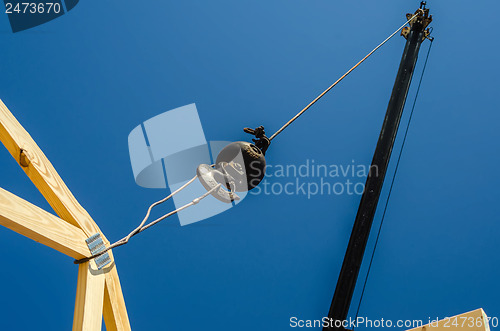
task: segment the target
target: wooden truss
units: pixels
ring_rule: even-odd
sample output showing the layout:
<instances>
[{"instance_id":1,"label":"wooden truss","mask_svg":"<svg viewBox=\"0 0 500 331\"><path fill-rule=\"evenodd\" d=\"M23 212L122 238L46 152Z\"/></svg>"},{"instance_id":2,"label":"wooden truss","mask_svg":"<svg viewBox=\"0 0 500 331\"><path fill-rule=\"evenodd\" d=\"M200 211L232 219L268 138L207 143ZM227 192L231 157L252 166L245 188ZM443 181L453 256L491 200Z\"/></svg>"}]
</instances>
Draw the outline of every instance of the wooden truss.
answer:
<instances>
[{"instance_id":1,"label":"wooden truss","mask_svg":"<svg viewBox=\"0 0 500 331\"><path fill-rule=\"evenodd\" d=\"M32 138L16 119L0 99L0 140L42 194L59 217L53 215L5 190L0 187L0 224L20 234L59 251L73 258L77 259L92 256L84 240L99 232L107 246L109 242L85 209L80 205L47 158ZM112 251L108 251L112 263L98 271L93 260L79 265L76 299L73 326L73 330L101 330L103 316L107 331L120 330L131 330L130 325L115 263L113 257Z\"/></svg>"}]
</instances>

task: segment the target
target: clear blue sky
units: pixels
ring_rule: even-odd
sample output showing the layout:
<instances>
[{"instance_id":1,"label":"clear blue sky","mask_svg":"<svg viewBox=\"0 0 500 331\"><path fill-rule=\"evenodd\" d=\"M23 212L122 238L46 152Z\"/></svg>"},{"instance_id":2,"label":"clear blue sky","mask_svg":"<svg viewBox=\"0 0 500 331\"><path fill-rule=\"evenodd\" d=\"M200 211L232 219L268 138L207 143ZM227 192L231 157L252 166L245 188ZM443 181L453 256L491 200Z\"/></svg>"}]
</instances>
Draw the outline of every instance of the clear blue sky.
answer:
<instances>
[{"instance_id":1,"label":"clear blue sky","mask_svg":"<svg viewBox=\"0 0 500 331\"><path fill-rule=\"evenodd\" d=\"M0 14L0 96L45 152L76 197L90 213L110 240L120 239L141 221L147 206L167 194L167 190L145 190L134 183L126 139L130 131L145 120L170 109L196 102L208 140L247 140L242 127L263 125L272 132L405 21L404 15L417 9L419 1L378 1L274 0L245 2L217 1L81 1L71 12L51 22L28 31L12 34L5 14ZM450 316L481 307L492 317L500 315L498 276L500 272L498 238L500 227L497 207L500 124L498 105L499 72L497 34L494 24L500 5L494 1L480 2L441 0L427 3L435 17L434 30L435 41L360 312L369 318L422 319ZM235 208L202 222L181 228L176 217L149 230L114 252L132 326L134 330L289 330L289 318L316 319L327 314L358 205L359 195L321 196L251 195ZM268 154L268 164L303 164L307 159L323 164L370 164L404 44L404 39L397 36L273 142ZM1 227L0 248L2 252L0 316L2 330L68 330L72 325L77 272L72 259ZM50 208L3 147L0 151L0 186L42 207ZM417 72L421 69L428 42L423 46ZM269 182L287 182L286 178L269 178ZM379 211L373 228L381 221ZM374 244L372 235L367 252ZM161 208L170 211L172 203ZM357 291L352 306L360 297Z\"/></svg>"}]
</instances>

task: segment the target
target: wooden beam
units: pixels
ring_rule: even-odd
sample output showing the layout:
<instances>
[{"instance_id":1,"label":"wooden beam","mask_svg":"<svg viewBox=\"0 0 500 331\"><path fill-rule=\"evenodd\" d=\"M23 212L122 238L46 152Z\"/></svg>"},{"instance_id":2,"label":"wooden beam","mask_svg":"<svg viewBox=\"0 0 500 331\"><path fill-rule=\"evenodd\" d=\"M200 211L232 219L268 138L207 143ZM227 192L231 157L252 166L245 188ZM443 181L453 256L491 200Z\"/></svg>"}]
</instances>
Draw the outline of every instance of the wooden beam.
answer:
<instances>
[{"instance_id":1,"label":"wooden beam","mask_svg":"<svg viewBox=\"0 0 500 331\"><path fill-rule=\"evenodd\" d=\"M98 227L84 208L80 205L45 155L25 129L21 125L0 99L0 139L10 153L19 164L58 215L64 220L82 229L88 237L100 231Z\"/></svg>"},{"instance_id":2,"label":"wooden beam","mask_svg":"<svg viewBox=\"0 0 500 331\"><path fill-rule=\"evenodd\" d=\"M73 331L97 331L101 330L102 324L102 314L104 295L104 290L105 278L103 270L97 270L94 262L90 261L79 265L77 289L73 326Z\"/></svg>"},{"instance_id":3,"label":"wooden beam","mask_svg":"<svg viewBox=\"0 0 500 331\"><path fill-rule=\"evenodd\" d=\"M0 224L18 233L42 244L50 247L76 259L79 259L90 256L90 252L85 242L86 236L82 230L70 224L13 194L1 188L0 189Z\"/></svg>"},{"instance_id":4,"label":"wooden beam","mask_svg":"<svg viewBox=\"0 0 500 331\"><path fill-rule=\"evenodd\" d=\"M455 316L443 319L443 320L433 322L429 324L409 330L407 331L448 331L452 330L483 331L489 331L489 320L482 308Z\"/></svg>"},{"instance_id":5,"label":"wooden beam","mask_svg":"<svg viewBox=\"0 0 500 331\"><path fill-rule=\"evenodd\" d=\"M116 267L114 263L105 269L106 283L105 285L103 315L107 331L130 331L131 328L121 287ZM109 250L110 258L113 260L112 252Z\"/></svg>"}]
</instances>

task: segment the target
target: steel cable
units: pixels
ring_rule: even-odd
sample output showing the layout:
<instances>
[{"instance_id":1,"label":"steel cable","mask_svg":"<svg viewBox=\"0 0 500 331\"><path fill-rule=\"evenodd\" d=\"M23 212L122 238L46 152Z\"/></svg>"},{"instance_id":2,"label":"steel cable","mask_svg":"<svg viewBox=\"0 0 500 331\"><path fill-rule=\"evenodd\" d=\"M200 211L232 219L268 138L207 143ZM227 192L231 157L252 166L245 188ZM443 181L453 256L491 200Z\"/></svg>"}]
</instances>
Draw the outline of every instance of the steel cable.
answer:
<instances>
[{"instance_id":1,"label":"steel cable","mask_svg":"<svg viewBox=\"0 0 500 331\"><path fill-rule=\"evenodd\" d=\"M318 101L334 87L344 79L348 75L376 51L400 31L410 22L418 15L419 11L411 17L411 18L395 31L381 43L377 46L371 51L362 59L350 69L329 87L317 97L285 124L268 139L271 141L279 134L298 118L313 105Z\"/></svg>"}]
</instances>

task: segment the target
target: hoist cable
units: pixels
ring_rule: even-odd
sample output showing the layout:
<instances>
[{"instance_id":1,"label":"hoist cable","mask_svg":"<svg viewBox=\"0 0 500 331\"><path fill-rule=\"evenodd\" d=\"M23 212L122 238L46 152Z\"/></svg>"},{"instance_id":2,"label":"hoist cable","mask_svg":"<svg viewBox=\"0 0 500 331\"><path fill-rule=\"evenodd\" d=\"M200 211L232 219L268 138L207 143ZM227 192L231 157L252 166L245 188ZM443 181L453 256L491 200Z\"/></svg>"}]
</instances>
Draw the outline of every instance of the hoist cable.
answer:
<instances>
[{"instance_id":1,"label":"hoist cable","mask_svg":"<svg viewBox=\"0 0 500 331\"><path fill-rule=\"evenodd\" d=\"M429 46L418 85L415 96L410 113L402 143L399 153L391 183L381 219L373 250L368 267L367 273L364 282L362 290L355 317L355 321L357 319L365 291L367 283L368 278L370 273L374 258L376 249L378 244L381 232L392 191L395 181L403 151L406 141L416 104L419 94L422 82L431 50L433 43L433 38L428 38L430 41L430 46Z\"/></svg>"},{"instance_id":2,"label":"hoist cable","mask_svg":"<svg viewBox=\"0 0 500 331\"><path fill-rule=\"evenodd\" d=\"M411 18L395 31L381 43L370 52L362 59L350 69L335 82L322 93L311 102L291 119L272 135L269 139L271 141L279 134L298 118L306 111L326 94L362 63L389 40L400 31L420 13L419 11L411 17Z\"/></svg>"},{"instance_id":3,"label":"hoist cable","mask_svg":"<svg viewBox=\"0 0 500 331\"><path fill-rule=\"evenodd\" d=\"M89 257L78 260L75 260L75 264L80 264L88 261L102 255L111 249L127 244L130 238L152 226L169 217L187 208L200 202L200 201L219 188L220 188L221 184L214 187L199 197L173 211L166 214L146 225L144 225L149 217L152 209L156 206L165 202L184 189L191 183L196 180L197 176L195 176L189 181L166 197L152 204L148 209L146 215L143 220L137 228L133 230L130 234L123 238L112 244L102 251Z\"/></svg>"}]
</instances>

